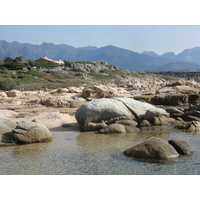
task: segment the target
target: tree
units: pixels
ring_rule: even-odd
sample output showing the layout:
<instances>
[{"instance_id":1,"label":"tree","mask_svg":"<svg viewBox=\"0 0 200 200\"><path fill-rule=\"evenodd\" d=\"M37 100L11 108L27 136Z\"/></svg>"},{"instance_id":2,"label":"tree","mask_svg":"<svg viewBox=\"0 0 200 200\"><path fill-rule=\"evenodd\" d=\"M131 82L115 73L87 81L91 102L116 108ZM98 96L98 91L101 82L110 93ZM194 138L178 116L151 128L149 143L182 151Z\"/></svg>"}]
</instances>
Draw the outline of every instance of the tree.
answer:
<instances>
[{"instance_id":1,"label":"tree","mask_svg":"<svg viewBox=\"0 0 200 200\"><path fill-rule=\"evenodd\" d=\"M4 63L10 63L14 61L15 60L9 57L7 57L4 59Z\"/></svg>"},{"instance_id":2,"label":"tree","mask_svg":"<svg viewBox=\"0 0 200 200\"><path fill-rule=\"evenodd\" d=\"M28 63L30 67L31 65L31 67L36 65L36 62L34 60L30 59L28 59Z\"/></svg>"},{"instance_id":3,"label":"tree","mask_svg":"<svg viewBox=\"0 0 200 200\"><path fill-rule=\"evenodd\" d=\"M22 63L25 59L25 57L23 56L19 56L15 58L14 61L18 63Z\"/></svg>"}]
</instances>

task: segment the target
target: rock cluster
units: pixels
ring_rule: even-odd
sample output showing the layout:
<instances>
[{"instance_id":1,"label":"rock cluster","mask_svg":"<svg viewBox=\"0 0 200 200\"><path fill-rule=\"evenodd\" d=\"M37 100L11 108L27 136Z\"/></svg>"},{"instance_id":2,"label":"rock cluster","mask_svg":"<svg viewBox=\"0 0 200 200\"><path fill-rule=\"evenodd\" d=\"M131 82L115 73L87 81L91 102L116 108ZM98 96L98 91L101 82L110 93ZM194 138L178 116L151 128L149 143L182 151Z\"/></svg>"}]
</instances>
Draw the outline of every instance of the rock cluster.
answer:
<instances>
[{"instance_id":1,"label":"rock cluster","mask_svg":"<svg viewBox=\"0 0 200 200\"><path fill-rule=\"evenodd\" d=\"M91 72L98 73L102 71L103 70L112 70L119 69L116 66L108 64L107 62L97 61L99 62L85 62L69 63L69 66L68 66L70 70L76 71L87 72L85 73Z\"/></svg>"},{"instance_id":2,"label":"rock cluster","mask_svg":"<svg viewBox=\"0 0 200 200\"><path fill-rule=\"evenodd\" d=\"M75 117L82 131L99 131L99 133L113 133L136 132L140 130L159 129L167 128L170 129L174 128L187 130L194 131L200 130L200 111L197 110L197 108L191 107L188 109L183 110L176 108L172 107L165 110L161 108L158 108L150 104L138 101L131 98L122 98L117 97L113 98L106 98L96 99L91 101L84 104L78 109L77 109Z\"/></svg>"},{"instance_id":3,"label":"rock cluster","mask_svg":"<svg viewBox=\"0 0 200 200\"><path fill-rule=\"evenodd\" d=\"M24 121L18 122L17 123L4 116L0 116L0 146L16 144L22 144L35 143L51 141L52 139L52 135L50 131L44 125L34 122L28 122Z\"/></svg>"},{"instance_id":4,"label":"rock cluster","mask_svg":"<svg viewBox=\"0 0 200 200\"><path fill-rule=\"evenodd\" d=\"M186 105L191 104L199 102L200 98L199 89L198 87L197 89L195 85L186 85L186 81L185 83L181 83L184 85L174 85L172 82L171 85L166 85L156 91L156 92L149 95L136 95L134 98L138 100L140 100L156 105L169 105L167 106ZM174 84L178 84L177 82Z\"/></svg>"},{"instance_id":5,"label":"rock cluster","mask_svg":"<svg viewBox=\"0 0 200 200\"><path fill-rule=\"evenodd\" d=\"M124 155L138 159L147 160L156 160L154 161L163 160L171 160L180 156L181 155L190 155L194 152L188 143L188 142L181 140L173 139L175 140L169 140L168 142L163 139L156 137L151 137L145 141L134 146L124 151Z\"/></svg>"}]
</instances>

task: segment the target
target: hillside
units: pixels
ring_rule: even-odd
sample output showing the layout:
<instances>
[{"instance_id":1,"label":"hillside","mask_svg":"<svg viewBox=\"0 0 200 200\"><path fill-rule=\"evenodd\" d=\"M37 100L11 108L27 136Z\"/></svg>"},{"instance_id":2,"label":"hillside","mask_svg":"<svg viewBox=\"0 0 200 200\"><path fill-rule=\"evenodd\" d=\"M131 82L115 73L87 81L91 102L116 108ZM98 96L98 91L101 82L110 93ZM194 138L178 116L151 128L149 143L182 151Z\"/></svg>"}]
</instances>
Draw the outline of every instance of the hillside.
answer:
<instances>
[{"instance_id":1,"label":"hillside","mask_svg":"<svg viewBox=\"0 0 200 200\"><path fill-rule=\"evenodd\" d=\"M35 60L42 57L46 56L53 59L59 59L72 62L83 61L104 61L110 64L115 65L119 68L134 71L170 71L178 71L186 71L191 69L193 71L200 71L199 65L193 65L196 64L200 64L200 47L184 50L181 54L176 55L172 52L168 52L162 55L159 55L153 52L148 52L146 51L140 54L136 52L132 51L109 45L104 47L99 48L90 46L86 47L78 48L63 44L56 45L51 43L43 43L40 45L35 45L26 43L12 42L10 43L3 40L0 43L0 60L4 60L7 56L8 57L14 58L18 56L23 56L29 59ZM174 63L168 67L170 63Z\"/></svg>"},{"instance_id":2,"label":"hillside","mask_svg":"<svg viewBox=\"0 0 200 200\"><path fill-rule=\"evenodd\" d=\"M51 64L46 63L34 62L31 61L23 63L23 58L20 62L20 57L9 60L0 65L0 90L22 89L27 90L44 90L45 86L50 89L65 88L73 86L80 87L85 86L102 85L117 85L115 86L126 88L126 90L136 90L133 88L143 88L141 84L145 85L145 82L151 83L153 87L159 82L163 79L168 80L173 80L175 77L184 78L187 80L191 79L199 81L199 73L182 73L171 73L161 73L159 74L143 72L136 72L125 70L119 68L114 65L111 65L105 62L65 62L65 65L61 66L55 63Z\"/></svg>"}]
</instances>

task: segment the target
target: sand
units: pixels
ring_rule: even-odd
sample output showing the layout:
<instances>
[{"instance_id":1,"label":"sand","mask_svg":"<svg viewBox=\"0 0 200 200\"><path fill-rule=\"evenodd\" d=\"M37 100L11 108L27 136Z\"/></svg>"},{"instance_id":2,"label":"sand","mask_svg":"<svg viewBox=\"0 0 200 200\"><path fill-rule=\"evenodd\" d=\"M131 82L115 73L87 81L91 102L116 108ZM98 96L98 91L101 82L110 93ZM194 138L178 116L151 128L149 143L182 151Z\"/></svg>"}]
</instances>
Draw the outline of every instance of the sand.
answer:
<instances>
[{"instance_id":1,"label":"sand","mask_svg":"<svg viewBox=\"0 0 200 200\"><path fill-rule=\"evenodd\" d=\"M31 121L33 120L39 123L44 125L49 129L53 131L73 130L74 131L79 130L79 127L75 118L75 114L76 108L53 108L49 107L49 108L46 107L41 105L33 106L24 106L20 105L19 107L9 107L7 106L1 107L0 111L0 115L5 116L12 120L16 122L23 121Z\"/></svg>"}]
</instances>

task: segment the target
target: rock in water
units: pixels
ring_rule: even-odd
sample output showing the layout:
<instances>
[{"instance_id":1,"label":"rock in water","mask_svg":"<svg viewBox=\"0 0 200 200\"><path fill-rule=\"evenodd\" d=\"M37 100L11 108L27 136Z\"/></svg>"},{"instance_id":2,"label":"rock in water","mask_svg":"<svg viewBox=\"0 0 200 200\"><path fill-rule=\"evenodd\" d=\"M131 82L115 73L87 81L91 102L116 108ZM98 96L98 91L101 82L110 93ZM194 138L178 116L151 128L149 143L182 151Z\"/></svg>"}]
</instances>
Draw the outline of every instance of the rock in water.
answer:
<instances>
[{"instance_id":1,"label":"rock in water","mask_svg":"<svg viewBox=\"0 0 200 200\"><path fill-rule=\"evenodd\" d=\"M139 159L162 160L167 160L178 157L179 155L173 146L171 145L166 141L160 138L155 137L151 137L151 138L143 142L136 145L135 146L124 151L124 154L127 156Z\"/></svg>"},{"instance_id":2,"label":"rock in water","mask_svg":"<svg viewBox=\"0 0 200 200\"><path fill-rule=\"evenodd\" d=\"M34 143L50 141L52 140L52 135L50 131L46 128L46 126L40 124L35 122L29 122L21 121L23 122L18 122L17 127L13 130L14 134L14 137L18 144L19 143L24 143L22 144L29 143Z\"/></svg>"},{"instance_id":3,"label":"rock in water","mask_svg":"<svg viewBox=\"0 0 200 200\"><path fill-rule=\"evenodd\" d=\"M174 139L172 140L167 141L170 143L168 144L170 144L174 147L179 154L184 155L190 155L194 152L193 151L188 142L182 140Z\"/></svg>"}]
</instances>

